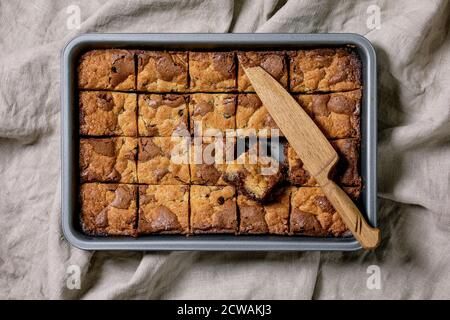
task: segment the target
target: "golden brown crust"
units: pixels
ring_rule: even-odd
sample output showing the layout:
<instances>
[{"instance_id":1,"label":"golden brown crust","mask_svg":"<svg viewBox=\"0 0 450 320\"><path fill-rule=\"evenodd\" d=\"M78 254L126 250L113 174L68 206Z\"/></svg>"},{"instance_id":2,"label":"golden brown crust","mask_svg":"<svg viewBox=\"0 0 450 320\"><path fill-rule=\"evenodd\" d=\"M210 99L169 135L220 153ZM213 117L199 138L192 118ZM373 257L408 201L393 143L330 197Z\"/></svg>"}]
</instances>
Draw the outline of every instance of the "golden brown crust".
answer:
<instances>
[{"instance_id":1,"label":"golden brown crust","mask_svg":"<svg viewBox=\"0 0 450 320\"><path fill-rule=\"evenodd\" d=\"M189 163L189 140L182 137L155 137L151 138L139 138L139 148L137 168L137 172L139 183L171 185L186 184L190 184Z\"/></svg>"},{"instance_id":2,"label":"golden brown crust","mask_svg":"<svg viewBox=\"0 0 450 320\"><path fill-rule=\"evenodd\" d=\"M163 233L180 233L185 234L189 232L189 186L181 185L154 185L150 186L144 185L139 185L139 211L138 234Z\"/></svg>"},{"instance_id":3,"label":"golden brown crust","mask_svg":"<svg viewBox=\"0 0 450 320\"><path fill-rule=\"evenodd\" d=\"M357 89L361 87L361 63L357 53L353 50L345 48L320 48L322 49L304 50L299 50L294 52L290 52L290 90L293 92L304 92L308 93L315 92L344 91Z\"/></svg>"},{"instance_id":4,"label":"golden brown crust","mask_svg":"<svg viewBox=\"0 0 450 320\"><path fill-rule=\"evenodd\" d=\"M170 94L148 94L146 95L140 94L138 102L139 107L138 116L138 127L140 136L153 136L170 137L173 133L181 135L188 133L188 109L187 96Z\"/></svg>"},{"instance_id":5,"label":"golden brown crust","mask_svg":"<svg viewBox=\"0 0 450 320\"><path fill-rule=\"evenodd\" d=\"M138 90L154 92L183 92L187 90L188 86L187 68L188 66L188 52L182 52L150 51L138 51L137 54L138 63L137 86Z\"/></svg>"},{"instance_id":6,"label":"golden brown crust","mask_svg":"<svg viewBox=\"0 0 450 320\"><path fill-rule=\"evenodd\" d=\"M235 138L228 138L219 140L213 137L195 137L191 145L190 169L191 177L191 183L201 185L214 185L218 186L227 185L222 176L226 170L227 164L234 160L235 148Z\"/></svg>"},{"instance_id":7,"label":"golden brown crust","mask_svg":"<svg viewBox=\"0 0 450 320\"><path fill-rule=\"evenodd\" d=\"M190 198L191 214L191 228L193 233L236 233L237 229L237 213L235 189L231 186L201 186L193 185L191 188Z\"/></svg>"},{"instance_id":8,"label":"golden brown crust","mask_svg":"<svg viewBox=\"0 0 450 320\"><path fill-rule=\"evenodd\" d=\"M133 185L117 184L86 183L81 185L80 195L81 209L81 224L85 233L96 236L103 235L119 235L136 236L136 231L137 207L136 201L137 197L137 186Z\"/></svg>"},{"instance_id":9,"label":"golden brown crust","mask_svg":"<svg viewBox=\"0 0 450 320\"><path fill-rule=\"evenodd\" d=\"M235 57L233 52L189 52L189 63L190 85L190 90L193 92L227 92L236 90L236 86Z\"/></svg>"},{"instance_id":10,"label":"golden brown crust","mask_svg":"<svg viewBox=\"0 0 450 320\"><path fill-rule=\"evenodd\" d=\"M91 50L82 55L78 67L78 87L84 89L99 89L122 90L135 90L135 80L134 53L128 50L110 49L105 50Z\"/></svg>"},{"instance_id":11,"label":"golden brown crust","mask_svg":"<svg viewBox=\"0 0 450 320\"><path fill-rule=\"evenodd\" d=\"M99 91L83 91L79 93L79 102L80 134L92 136L104 136L108 135L127 136L133 137L137 135L136 116L136 94L128 93L119 93Z\"/></svg>"},{"instance_id":12,"label":"golden brown crust","mask_svg":"<svg viewBox=\"0 0 450 320\"><path fill-rule=\"evenodd\" d=\"M338 162L331 175L332 179L340 185L351 186L361 186L361 178L359 174L359 139L340 139L331 141L330 142L338 154L339 158ZM288 179L291 184L298 186L317 186L317 182L303 166L303 163L297 155L294 149L290 146L287 147L287 156L289 168L288 171Z\"/></svg>"},{"instance_id":13,"label":"golden brown crust","mask_svg":"<svg viewBox=\"0 0 450 320\"><path fill-rule=\"evenodd\" d=\"M283 136L283 134L276 124L275 122L256 94L248 93L250 94L239 94L236 113L236 127L238 130L238 135L246 136L255 134L259 136L274 136L276 135ZM270 130L276 130L273 132Z\"/></svg>"},{"instance_id":14,"label":"golden brown crust","mask_svg":"<svg viewBox=\"0 0 450 320\"><path fill-rule=\"evenodd\" d=\"M286 88L288 83L288 76L286 58L284 51L263 51L259 52L252 51L248 52L238 52L237 56L239 64L238 73L238 90L244 92L253 92L255 91L244 71L243 67L245 68L259 66L269 73L270 75Z\"/></svg>"},{"instance_id":15,"label":"golden brown crust","mask_svg":"<svg viewBox=\"0 0 450 320\"><path fill-rule=\"evenodd\" d=\"M267 233L285 235L288 231L290 200L290 188L285 188L269 202L263 205L243 195L238 195L237 201L240 219L239 233L244 234L262 234Z\"/></svg>"},{"instance_id":16,"label":"golden brown crust","mask_svg":"<svg viewBox=\"0 0 450 320\"><path fill-rule=\"evenodd\" d=\"M314 95L301 95L297 96L297 102L301 105L327 137L336 139L347 138L360 138L360 115L361 97L362 95L361 90L354 90L354 91L338 93Z\"/></svg>"},{"instance_id":17,"label":"golden brown crust","mask_svg":"<svg viewBox=\"0 0 450 320\"><path fill-rule=\"evenodd\" d=\"M133 183L137 182L136 169L137 139L126 137L118 137L116 138L104 138L100 139L90 138L80 140L80 176L82 182L110 182Z\"/></svg>"},{"instance_id":18,"label":"golden brown crust","mask_svg":"<svg viewBox=\"0 0 450 320\"><path fill-rule=\"evenodd\" d=\"M351 234L329 201L325 196L319 187L302 187L298 188L292 187L290 224L290 234L298 234L310 236L346 236ZM359 198L360 192L360 187L343 187L344 191L355 201Z\"/></svg>"},{"instance_id":19,"label":"golden brown crust","mask_svg":"<svg viewBox=\"0 0 450 320\"><path fill-rule=\"evenodd\" d=\"M235 94L205 94L201 93L191 95L189 103L190 122L191 133L197 136L210 136L216 134L218 131L223 132L228 129L235 129L236 102L237 98Z\"/></svg>"}]
</instances>

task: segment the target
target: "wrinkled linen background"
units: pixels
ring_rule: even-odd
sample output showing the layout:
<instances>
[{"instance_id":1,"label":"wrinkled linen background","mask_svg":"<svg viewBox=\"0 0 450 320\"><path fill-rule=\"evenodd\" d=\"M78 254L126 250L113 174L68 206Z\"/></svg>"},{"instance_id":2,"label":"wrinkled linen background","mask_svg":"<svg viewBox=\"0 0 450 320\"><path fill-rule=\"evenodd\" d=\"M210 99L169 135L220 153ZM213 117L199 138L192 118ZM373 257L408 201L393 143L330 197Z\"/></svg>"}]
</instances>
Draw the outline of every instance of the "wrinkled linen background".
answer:
<instances>
[{"instance_id":1,"label":"wrinkled linen background","mask_svg":"<svg viewBox=\"0 0 450 320\"><path fill-rule=\"evenodd\" d=\"M93 298L206 298L229 299L252 298L318 299L329 298L371 299L390 298L450 298L450 124L449 120L450 82L450 3L446 1L257 1L121 1L14 1L0 0L0 298L50 298L54 299ZM379 195L379 222L384 240L375 252L335 253L306 252L299 253L129 252L85 252L70 246L61 233L60 142L60 53L66 42L78 34L88 32L355 32L365 36L376 46L379 69ZM66 270L69 265L79 265L81 269L81 290L66 289ZM381 9L381 30L370 30L367 26L367 7L376 3ZM67 7L74 4L81 8L81 26L78 31L67 29ZM369 290L366 285L369 265L379 265L381 273L381 290Z\"/></svg>"}]
</instances>

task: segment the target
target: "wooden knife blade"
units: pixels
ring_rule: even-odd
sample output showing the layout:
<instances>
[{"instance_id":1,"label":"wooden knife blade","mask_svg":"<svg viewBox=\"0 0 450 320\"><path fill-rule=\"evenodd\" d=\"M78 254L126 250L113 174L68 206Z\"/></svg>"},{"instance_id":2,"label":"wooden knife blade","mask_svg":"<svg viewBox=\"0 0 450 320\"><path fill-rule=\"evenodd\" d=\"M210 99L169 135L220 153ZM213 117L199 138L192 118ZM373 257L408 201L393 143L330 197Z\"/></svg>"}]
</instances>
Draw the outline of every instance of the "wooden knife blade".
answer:
<instances>
[{"instance_id":1,"label":"wooden knife blade","mask_svg":"<svg viewBox=\"0 0 450 320\"><path fill-rule=\"evenodd\" d=\"M346 225L360 243L366 249L373 249L377 247L380 241L380 234L379 229L371 227L364 218L357 207L344 191L329 178L330 172L338 160L338 155L321 131L309 116L287 91L269 74L259 66L258 67L243 68L257 94L284 135L294 149L308 171L315 178L330 202L339 214Z\"/></svg>"}]
</instances>

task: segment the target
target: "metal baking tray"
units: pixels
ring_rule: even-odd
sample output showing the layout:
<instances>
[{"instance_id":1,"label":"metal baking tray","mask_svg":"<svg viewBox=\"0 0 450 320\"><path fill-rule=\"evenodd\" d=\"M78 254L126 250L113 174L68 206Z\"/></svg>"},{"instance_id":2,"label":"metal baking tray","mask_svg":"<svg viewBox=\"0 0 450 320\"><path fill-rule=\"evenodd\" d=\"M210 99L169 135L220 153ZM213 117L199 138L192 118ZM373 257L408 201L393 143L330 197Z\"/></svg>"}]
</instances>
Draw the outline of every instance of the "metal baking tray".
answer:
<instances>
[{"instance_id":1,"label":"metal baking tray","mask_svg":"<svg viewBox=\"0 0 450 320\"><path fill-rule=\"evenodd\" d=\"M355 47L362 61L362 69L363 96L361 114L361 174L364 187L361 195L360 208L373 227L377 225L376 175L377 149L377 100L376 55L373 47L367 39L357 34L85 34L74 38L64 47L61 57L61 126L62 160L62 229L67 240L76 247L88 250L197 250L220 251L286 251L329 250L350 251L360 249L360 245L353 237L341 238L322 238L298 236L248 235L195 235L186 237L182 235L152 235L135 238L125 237L90 237L82 232L79 219L78 193L79 189L78 140L78 117L76 67L79 56L85 50L100 48L123 48L197 50L232 50L239 49L248 50L295 49L315 47L329 47L350 45Z\"/></svg>"}]
</instances>

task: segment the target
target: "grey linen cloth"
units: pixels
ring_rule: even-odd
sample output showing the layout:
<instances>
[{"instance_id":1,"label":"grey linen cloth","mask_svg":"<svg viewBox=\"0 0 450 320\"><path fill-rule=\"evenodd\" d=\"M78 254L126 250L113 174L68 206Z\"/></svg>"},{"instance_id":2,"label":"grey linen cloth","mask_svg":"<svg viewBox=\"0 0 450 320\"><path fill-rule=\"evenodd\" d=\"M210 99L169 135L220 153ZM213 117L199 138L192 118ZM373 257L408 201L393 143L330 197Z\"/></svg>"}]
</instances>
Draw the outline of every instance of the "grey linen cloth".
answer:
<instances>
[{"instance_id":1,"label":"grey linen cloth","mask_svg":"<svg viewBox=\"0 0 450 320\"><path fill-rule=\"evenodd\" d=\"M0 1L0 298L42 298L61 299L140 298L241 299L246 298L273 299L339 299L450 298L450 114L450 39L449 35L450 1L391 1L172 1ZM76 249L67 243L61 233L59 58L64 44L78 34L89 32L355 32L365 36L376 46L379 69L379 220L384 240L375 252L335 253L308 252L304 253L122 252L88 252ZM67 284L71 266L79 267L81 274L80 290ZM74 28L74 14L79 10L81 19L79 29Z\"/></svg>"}]
</instances>

